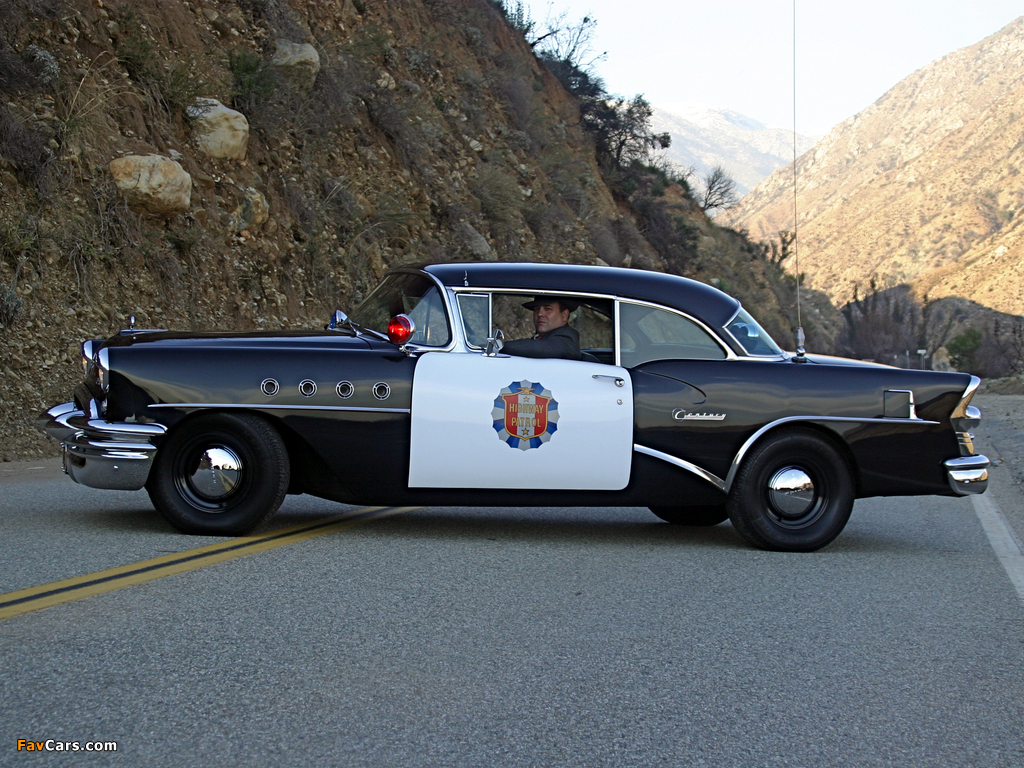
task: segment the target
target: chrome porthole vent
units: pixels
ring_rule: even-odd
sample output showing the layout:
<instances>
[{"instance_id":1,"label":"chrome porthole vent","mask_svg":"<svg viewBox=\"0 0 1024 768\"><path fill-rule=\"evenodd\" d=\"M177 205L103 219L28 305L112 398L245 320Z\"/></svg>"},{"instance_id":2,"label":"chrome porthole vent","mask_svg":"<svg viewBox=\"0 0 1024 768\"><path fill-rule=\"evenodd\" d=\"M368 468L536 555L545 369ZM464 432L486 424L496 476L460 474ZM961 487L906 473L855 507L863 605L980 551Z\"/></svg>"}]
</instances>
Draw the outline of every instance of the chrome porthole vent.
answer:
<instances>
[{"instance_id":1,"label":"chrome porthole vent","mask_svg":"<svg viewBox=\"0 0 1024 768\"><path fill-rule=\"evenodd\" d=\"M349 399L354 393L354 385L348 381L340 381L336 387L336 391L339 397L343 399Z\"/></svg>"},{"instance_id":2,"label":"chrome porthole vent","mask_svg":"<svg viewBox=\"0 0 1024 768\"><path fill-rule=\"evenodd\" d=\"M386 382L377 382L373 388L373 395L379 400L385 400L390 396L391 388Z\"/></svg>"},{"instance_id":3,"label":"chrome porthole vent","mask_svg":"<svg viewBox=\"0 0 1024 768\"><path fill-rule=\"evenodd\" d=\"M267 378L261 382L261 391L265 396L272 397L278 394L280 387L279 383L274 378Z\"/></svg>"},{"instance_id":4,"label":"chrome porthole vent","mask_svg":"<svg viewBox=\"0 0 1024 768\"><path fill-rule=\"evenodd\" d=\"M305 397L311 397L317 393L317 386L315 382L309 379L301 381L298 387L300 394Z\"/></svg>"}]
</instances>

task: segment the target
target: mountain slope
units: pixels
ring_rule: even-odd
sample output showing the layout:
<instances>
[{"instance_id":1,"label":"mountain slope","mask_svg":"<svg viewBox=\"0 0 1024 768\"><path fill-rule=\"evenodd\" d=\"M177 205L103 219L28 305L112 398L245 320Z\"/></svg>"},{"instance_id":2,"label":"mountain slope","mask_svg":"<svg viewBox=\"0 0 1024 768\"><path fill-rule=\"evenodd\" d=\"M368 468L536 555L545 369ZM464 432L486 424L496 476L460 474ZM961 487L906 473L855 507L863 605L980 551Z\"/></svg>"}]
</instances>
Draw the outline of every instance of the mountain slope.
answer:
<instances>
[{"instance_id":1,"label":"mountain slope","mask_svg":"<svg viewBox=\"0 0 1024 768\"><path fill-rule=\"evenodd\" d=\"M935 298L954 294L1004 312L1024 313L1018 264L1024 220L1016 218L1024 198L1024 71L1024 17L976 45L952 53L904 79L869 108L839 125L798 161L798 195L801 271L806 273L808 284L829 294L839 304L851 299L856 285L863 287L873 278L880 289L914 282L919 296ZM774 173L721 219L728 225L748 230L755 239L773 239L779 230L792 229L792 168Z\"/></svg>"},{"instance_id":2,"label":"mountain slope","mask_svg":"<svg viewBox=\"0 0 1024 768\"><path fill-rule=\"evenodd\" d=\"M582 129L577 104L490 0L405 0L401 2L220 0L192 3L145 0L0 0L0 403L1 460L56 453L56 446L34 426L40 410L67 399L81 377L80 342L116 333L134 315L140 327L235 330L322 327L335 308L352 309L390 266L410 261L505 260L600 264L661 269L720 284L747 305L779 340L789 337L791 296L757 247L710 221L684 190L640 169L624 168L606 184L591 136ZM212 152L206 119L193 116L195 98L216 99L240 112L230 122L234 139L248 127L240 151ZM140 209L132 197L143 184L154 155L177 191L173 206ZM827 341L836 335L837 314L825 303L817 328ZM113 175L122 162L132 163L138 174ZM632 192L621 189L627 171Z\"/></svg>"},{"instance_id":3,"label":"mountain slope","mask_svg":"<svg viewBox=\"0 0 1024 768\"><path fill-rule=\"evenodd\" d=\"M672 137L672 143L666 153L670 159L685 168L693 167L699 176L703 176L715 166L721 164L736 182L738 194L744 195L779 167L791 162L793 155L793 136L790 130L769 127L758 121L730 110L699 106L675 106L667 108L656 108L651 124L657 132L668 132ZM797 151L802 154L815 144L813 138L797 134Z\"/></svg>"}]
</instances>

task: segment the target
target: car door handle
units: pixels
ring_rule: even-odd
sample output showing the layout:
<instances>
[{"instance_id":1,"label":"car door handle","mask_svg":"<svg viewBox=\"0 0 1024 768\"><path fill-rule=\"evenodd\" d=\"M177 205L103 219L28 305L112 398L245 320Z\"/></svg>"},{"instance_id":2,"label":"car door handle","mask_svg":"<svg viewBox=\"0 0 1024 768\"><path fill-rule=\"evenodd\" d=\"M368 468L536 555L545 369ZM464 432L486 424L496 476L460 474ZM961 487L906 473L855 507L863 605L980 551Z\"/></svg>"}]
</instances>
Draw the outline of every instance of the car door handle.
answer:
<instances>
[{"instance_id":1,"label":"car door handle","mask_svg":"<svg viewBox=\"0 0 1024 768\"><path fill-rule=\"evenodd\" d=\"M620 388L624 386L624 380L620 377L609 375L604 375L594 374L591 378L598 379L610 379L614 380L615 385Z\"/></svg>"}]
</instances>

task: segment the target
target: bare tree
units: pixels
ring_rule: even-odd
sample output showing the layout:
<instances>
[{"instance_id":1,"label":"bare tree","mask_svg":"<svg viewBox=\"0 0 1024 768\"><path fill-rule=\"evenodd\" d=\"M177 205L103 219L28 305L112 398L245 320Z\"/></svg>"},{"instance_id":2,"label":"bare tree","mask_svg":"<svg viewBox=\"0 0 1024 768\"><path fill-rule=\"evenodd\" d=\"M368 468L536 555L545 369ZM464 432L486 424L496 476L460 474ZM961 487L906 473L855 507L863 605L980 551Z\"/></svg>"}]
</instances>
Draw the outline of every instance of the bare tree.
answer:
<instances>
[{"instance_id":1,"label":"bare tree","mask_svg":"<svg viewBox=\"0 0 1024 768\"><path fill-rule=\"evenodd\" d=\"M1006 368L1013 374L1024 372L1024 316L1010 318L1008 322L994 321L990 337L994 355L1001 367Z\"/></svg>"},{"instance_id":2,"label":"bare tree","mask_svg":"<svg viewBox=\"0 0 1024 768\"><path fill-rule=\"evenodd\" d=\"M728 174L720 163L714 167L704 178L704 189L700 204L701 208L706 212L718 209L725 210L734 206L738 201L738 196L736 192L736 183Z\"/></svg>"},{"instance_id":3,"label":"bare tree","mask_svg":"<svg viewBox=\"0 0 1024 768\"><path fill-rule=\"evenodd\" d=\"M565 62L582 72L590 73L595 63L606 58L607 52L593 53L592 41L597 22L592 16L584 16L576 25L567 21L568 13L564 12L553 18L549 9L549 14L544 24L545 32L532 39L527 33L528 43L543 57L554 61ZM535 25L529 32L532 33L538 29Z\"/></svg>"}]
</instances>

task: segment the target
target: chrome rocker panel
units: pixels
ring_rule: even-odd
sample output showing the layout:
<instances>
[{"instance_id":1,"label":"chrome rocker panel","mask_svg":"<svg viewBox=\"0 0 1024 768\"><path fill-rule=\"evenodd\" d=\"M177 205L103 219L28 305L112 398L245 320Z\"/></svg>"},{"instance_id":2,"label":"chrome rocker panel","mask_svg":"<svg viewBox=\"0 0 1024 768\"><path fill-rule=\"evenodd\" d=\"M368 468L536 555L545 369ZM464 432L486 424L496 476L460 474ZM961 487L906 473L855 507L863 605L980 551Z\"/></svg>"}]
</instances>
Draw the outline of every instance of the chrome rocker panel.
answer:
<instances>
[{"instance_id":1,"label":"chrome rocker panel","mask_svg":"<svg viewBox=\"0 0 1024 768\"><path fill-rule=\"evenodd\" d=\"M90 413L86 414L73 403L65 403L51 408L38 417L38 426L47 434L61 443L63 455L63 469L74 481L92 488L116 490L138 490L144 487L148 479L156 449L151 440L164 434L167 428L160 424L114 423L99 419L95 403L90 403Z\"/></svg>"}]
</instances>

